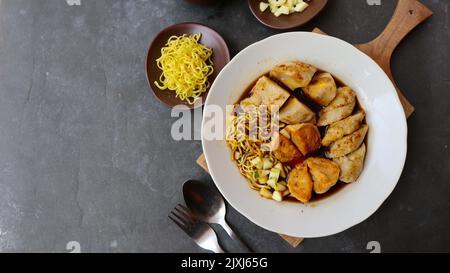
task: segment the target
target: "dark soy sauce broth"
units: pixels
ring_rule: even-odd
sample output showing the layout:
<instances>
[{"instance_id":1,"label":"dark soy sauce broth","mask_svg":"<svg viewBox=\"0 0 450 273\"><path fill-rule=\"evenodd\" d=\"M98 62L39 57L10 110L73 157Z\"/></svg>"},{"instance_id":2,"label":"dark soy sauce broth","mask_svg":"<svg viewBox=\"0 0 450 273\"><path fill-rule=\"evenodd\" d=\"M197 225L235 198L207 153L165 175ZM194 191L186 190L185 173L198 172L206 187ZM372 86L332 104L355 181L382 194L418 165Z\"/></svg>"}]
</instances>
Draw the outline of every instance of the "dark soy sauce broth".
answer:
<instances>
[{"instance_id":1,"label":"dark soy sauce broth","mask_svg":"<svg viewBox=\"0 0 450 273\"><path fill-rule=\"evenodd\" d=\"M241 101L249 97L250 94L257 81L263 76L265 76L272 80L295 97L301 102L306 105L314 112L318 115L319 113L324 107L316 103L307 97L301 88L292 91L286 86L282 83L275 79L270 77L269 73L265 73L252 82L245 90L243 94L239 98L235 105L239 105ZM308 203L312 203L323 200L335 194L340 191L348 185L347 183L341 181L337 181L339 182L334 186L327 192L324 194L317 194L313 192L312 198ZM317 152L308 156L307 158L312 157L320 157L325 158L326 147L321 147L321 149ZM355 108L352 115L364 110L359 101L358 97L356 97L356 103ZM337 88L348 86L339 79L330 73L335 81ZM298 203L302 203L293 197L285 197L284 201ZM321 135L322 140L325 135L327 127L318 127ZM295 162L291 162L290 166L293 167L297 164L303 162L300 160ZM329 72L318 69L316 74L321 73L329 73ZM364 141L367 146L367 135ZM363 124L366 124L366 120L364 117Z\"/></svg>"}]
</instances>

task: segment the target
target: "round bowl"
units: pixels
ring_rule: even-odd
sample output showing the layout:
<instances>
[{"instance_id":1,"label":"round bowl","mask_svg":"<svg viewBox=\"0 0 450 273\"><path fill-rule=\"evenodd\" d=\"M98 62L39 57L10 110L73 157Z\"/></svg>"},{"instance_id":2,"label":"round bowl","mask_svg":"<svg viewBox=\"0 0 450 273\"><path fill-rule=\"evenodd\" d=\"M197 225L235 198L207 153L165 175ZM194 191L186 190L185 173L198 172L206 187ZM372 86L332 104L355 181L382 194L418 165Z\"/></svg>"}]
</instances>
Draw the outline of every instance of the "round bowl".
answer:
<instances>
[{"instance_id":1,"label":"round bowl","mask_svg":"<svg viewBox=\"0 0 450 273\"><path fill-rule=\"evenodd\" d=\"M165 46L169 38L174 35L179 36L185 34L189 35L194 34L201 33L200 43L208 47L213 49L212 61L213 61L214 72L209 78L209 82L212 84L219 73L230 60L230 54L226 43L222 37L214 30L207 26L197 23L186 22L173 25L166 28L156 35L156 36L149 46L146 62L146 72L148 84L156 97L165 104L170 107L174 107L178 105L184 105L191 109L202 106L204 104L210 88L206 92L202 94L202 103L191 104L176 97L175 91L167 90L161 90L153 83L158 80L162 72L158 67L156 61L161 55L161 48Z\"/></svg>"},{"instance_id":2,"label":"round bowl","mask_svg":"<svg viewBox=\"0 0 450 273\"><path fill-rule=\"evenodd\" d=\"M277 17L268 10L261 12L259 8L259 4L262 0L248 0L248 5L251 11L258 21L267 26L271 28L281 30L286 29L290 29L302 26L310 21L320 13L325 7L329 0L314 0L309 3L309 7L301 13L293 13L289 15L281 15Z\"/></svg>"},{"instance_id":3,"label":"round bowl","mask_svg":"<svg viewBox=\"0 0 450 273\"><path fill-rule=\"evenodd\" d=\"M297 237L312 238L327 236L341 232L363 221L375 212L393 191L402 173L407 151L407 126L404 112L393 85L383 70L369 57L350 44L337 38L308 32L292 32L273 36L249 46L238 54L222 71L216 79L206 101L202 126L202 143L207 163L212 177L219 190L230 204L242 214L256 224L270 231ZM276 65L293 60L299 60L329 72L341 80L355 91L362 106L367 114L367 122L369 126L367 153L363 171L357 182L351 184L327 198L310 204L284 202L280 203L260 197L258 192L250 189L244 177L240 175L237 167L230 157L230 150L223 138L214 139L210 133L212 114L236 102L249 85ZM225 119L214 119L219 121L215 128L225 128Z\"/></svg>"}]
</instances>

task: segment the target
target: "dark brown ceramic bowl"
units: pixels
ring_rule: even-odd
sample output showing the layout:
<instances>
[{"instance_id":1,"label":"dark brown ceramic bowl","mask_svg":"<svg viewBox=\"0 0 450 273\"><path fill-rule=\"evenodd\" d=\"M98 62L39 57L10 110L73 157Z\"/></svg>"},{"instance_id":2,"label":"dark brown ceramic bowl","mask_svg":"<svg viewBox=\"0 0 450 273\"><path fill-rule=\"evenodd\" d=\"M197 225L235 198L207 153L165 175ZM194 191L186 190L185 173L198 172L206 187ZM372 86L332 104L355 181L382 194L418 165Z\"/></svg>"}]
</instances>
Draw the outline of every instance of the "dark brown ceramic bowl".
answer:
<instances>
[{"instance_id":1,"label":"dark brown ceramic bowl","mask_svg":"<svg viewBox=\"0 0 450 273\"><path fill-rule=\"evenodd\" d=\"M161 48L164 47L170 37L174 35L179 36L185 34L191 35L192 34L201 33L200 43L208 47L213 49L212 62L213 60L214 73L208 78L211 85L218 74L230 60L230 54L227 45L222 37L214 30L204 25L196 23L187 22L185 23L176 24L162 30L159 34L158 33L150 45L147 57L146 68L147 79L150 87L157 98L168 106L173 107L180 104L185 105L192 109L196 107L202 106L206 99L209 89L202 95L202 104L198 104L192 105L185 101L183 101L176 97L175 91L167 90L160 90L153 82L158 81L162 71L157 66L156 60L161 56Z\"/></svg>"},{"instance_id":2,"label":"dark brown ceramic bowl","mask_svg":"<svg viewBox=\"0 0 450 273\"><path fill-rule=\"evenodd\" d=\"M288 15L282 15L277 17L268 10L261 12L259 8L260 0L248 0L248 4L250 9L255 17L263 24L271 28L278 29L290 29L302 26L311 20L321 12L328 2L328 0L313 0L309 1L309 7L301 13L295 13Z\"/></svg>"}]
</instances>

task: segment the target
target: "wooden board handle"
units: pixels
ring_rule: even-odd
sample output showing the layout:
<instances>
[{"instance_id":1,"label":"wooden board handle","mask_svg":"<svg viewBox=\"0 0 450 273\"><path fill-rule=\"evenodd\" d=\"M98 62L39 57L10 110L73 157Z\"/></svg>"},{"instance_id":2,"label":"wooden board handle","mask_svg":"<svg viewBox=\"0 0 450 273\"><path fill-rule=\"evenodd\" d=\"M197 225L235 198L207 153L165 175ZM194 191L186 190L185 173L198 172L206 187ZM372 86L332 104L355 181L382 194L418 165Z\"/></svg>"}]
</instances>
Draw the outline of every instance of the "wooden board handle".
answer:
<instances>
[{"instance_id":1,"label":"wooden board handle","mask_svg":"<svg viewBox=\"0 0 450 273\"><path fill-rule=\"evenodd\" d=\"M383 32L375 39L369 43L356 45L355 46L376 61L386 73L393 83L396 89L405 112L406 117L409 117L415 110L412 104L407 99L395 82L391 69L390 63L393 52L398 45L406 36L410 32L417 26L432 15L432 11L418 1L416 0L399 0L393 16Z\"/></svg>"},{"instance_id":2,"label":"wooden board handle","mask_svg":"<svg viewBox=\"0 0 450 273\"><path fill-rule=\"evenodd\" d=\"M382 33L377 38L365 45L357 45L357 47L370 47L370 52L366 52L371 56L375 56L389 62L393 52L400 42L416 27L432 15L433 12L417 0L399 0L392 18Z\"/></svg>"}]
</instances>

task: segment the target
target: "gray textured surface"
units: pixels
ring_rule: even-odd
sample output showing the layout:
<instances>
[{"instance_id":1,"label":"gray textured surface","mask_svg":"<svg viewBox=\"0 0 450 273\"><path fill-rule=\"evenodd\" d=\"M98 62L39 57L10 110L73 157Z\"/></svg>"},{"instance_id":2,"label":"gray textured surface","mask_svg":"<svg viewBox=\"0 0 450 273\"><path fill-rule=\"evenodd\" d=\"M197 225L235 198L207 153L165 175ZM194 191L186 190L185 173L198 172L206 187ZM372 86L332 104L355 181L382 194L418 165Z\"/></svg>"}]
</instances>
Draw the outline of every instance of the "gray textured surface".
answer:
<instances>
[{"instance_id":1,"label":"gray textured surface","mask_svg":"<svg viewBox=\"0 0 450 273\"><path fill-rule=\"evenodd\" d=\"M148 43L161 28L180 21L196 21L206 23L219 31L228 42L233 55L248 45L278 32L265 28L253 18L243 0L229 0L215 6L205 7L188 4L180 0L154 1L82 0L82 6L68 6L65 0L0 0L0 251L51 252L65 252L68 241L79 241L83 252L201 252L175 225L168 221L167 214L174 205L182 201L181 183L188 178L211 180L194 162L201 151L201 142L176 142L170 139L170 127L175 118L170 118L170 110L154 99L148 89L144 72L144 63ZM366 252L366 242L377 240L385 252L450 251L450 111L449 0L423 0L436 14L408 37L398 49L393 59L393 70L399 84L418 110L409 121L409 152L406 166L398 186L379 211L363 223L338 235L326 238L307 240L297 249L292 249L276 235L259 228L231 209L228 216L230 223L257 252ZM311 30L316 24L328 33L352 42L367 42L382 30L393 12L395 1L381 0L382 6L368 6L364 0L332 0L325 13L301 30Z\"/></svg>"}]
</instances>

